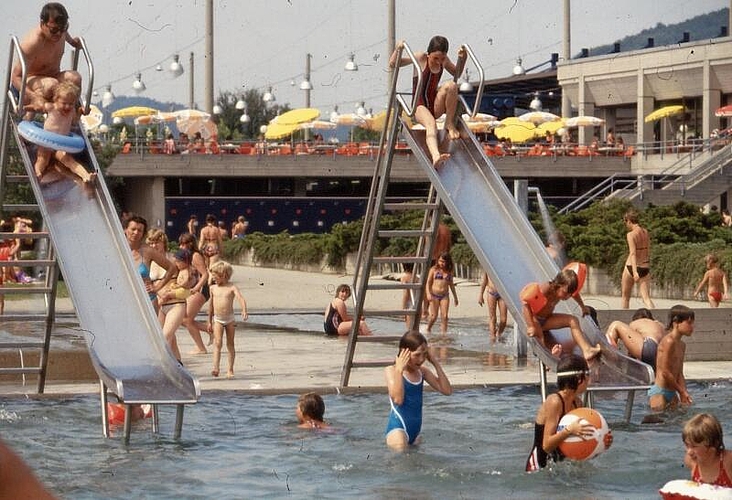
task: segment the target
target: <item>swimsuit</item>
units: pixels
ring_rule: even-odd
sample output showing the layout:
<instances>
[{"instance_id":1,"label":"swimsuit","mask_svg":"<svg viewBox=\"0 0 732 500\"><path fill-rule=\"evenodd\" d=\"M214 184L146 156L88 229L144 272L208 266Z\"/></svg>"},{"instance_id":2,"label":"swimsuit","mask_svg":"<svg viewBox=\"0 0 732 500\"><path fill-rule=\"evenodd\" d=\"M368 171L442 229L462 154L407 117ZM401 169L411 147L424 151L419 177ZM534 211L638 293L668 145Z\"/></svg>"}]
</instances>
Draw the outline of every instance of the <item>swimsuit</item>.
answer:
<instances>
[{"instance_id":1,"label":"swimsuit","mask_svg":"<svg viewBox=\"0 0 732 500\"><path fill-rule=\"evenodd\" d=\"M452 283L453 277L451 273L447 273L443 274L443 272L437 269L434 274L434 280L443 280L448 283ZM443 294L431 293L433 300L441 301L444 299L449 297L449 291Z\"/></svg>"},{"instance_id":2,"label":"swimsuit","mask_svg":"<svg viewBox=\"0 0 732 500\"><path fill-rule=\"evenodd\" d=\"M661 394L664 398L664 400L667 405L671 403L677 395L676 391L670 389L662 388L655 384L649 388L648 392L648 396L650 397Z\"/></svg>"},{"instance_id":3,"label":"swimsuit","mask_svg":"<svg viewBox=\"0 0 732 500\"><path fill-rule=\"evenodd\" d=\"M641 361L650 365L656 371L656 357L658 345L656 341L650 337L646 337L644 340L641 353Z\"/></svg>"},{"instance_id":4,"label":"swimsuit","mask_svg":"<svg viewBox=\"0 0 732 500\"><path fill-rule=\"evenodd\" d=\"M324 332L328 335L338 335L338 327L342 320L336 308L331 304L327 316L324 322Z\"/></svg>"},{"instance_id":5,"label":"swimsuit","mask_svg":"<svg viewBox=\"0 0 732 500\"><path fill-rule=\"evenodd\" d=\"M443 68L441 67L439 73L431 73L429 66L429 61L422 72L423 88L421 93L417 97L415 105L415 109L420 105L425 106L434 116L435 112L434 107L434 103L437 94L439 82L443 72ZM413 79L413 93L416 93L418 78L415 76Z\"/></svg>"},{"instance_id":6,"label":"swimsuit","mask_svg":"<svg viewBox=\"0 0 732 500\"><path fill-rule=\"evenodd\" d=\"M712 484L712 485L729 488L732 488L732 481L727 474L725 469L723 460L724 454L720 457L719 468L719 472L717 477ZM692 474L692 481L699 483L703 483L699 470L698 463L694 468Z\"/></svg>"},{"instance_id":7,"label":"swimsuit","mask_svg":"<svg viewBox=\"0 0 732 500\"><path fill-rule=\"evenodd\" d=\"M150 280L150 270L148 266L142 261L138 266L138 271L144 282L146 280ZM151 301L155 300L157 297L156 293L148 292L148 296Z\"/></svg>"},{"instance_id":8,"label":"swimsuit","mask_svg":"<svg viewBox=\"0 0 732 500\"><path fill-rule=\"evenodd\" d=\"M638 265L637 270L639 278L643 278L647 276L648 275L650 271L649 267L639 267ZM631 275L631 277L633 273L632 270L632 266L628 265L626 267L628 271Z\"/></svg>"},{"instance_id":9,"label":"swimsuit","mask_svg":"<svg viewBox=\"0 0 732 500\"><path fill-rule=\"evenodd\" d=\"M391 410L389 416L386 429L386 435L393 431L403 431L407 436L409 444L413 444L421 431L422 418L423 386L424 380L420 370L420 380L416 383L409 380L404 373L402 374L404 390L404 397L401 405L396 405L390 397Z\"/></svg>"},{"instance_id":10,"label":"swimsuit","mask_svg":"<svg viewBox=\"0 0 732 500\"><path fill-rule=\"evenodd\" d=\"M444 294L438 294L432 293L432 299L435 300L440 301L448 297L450 295L446 293Z\"/></svg>"},{"instance_id":11,"label":"swimsuit","mask_svg":"<svg viewBox=\"0 0 732 500\"><path fill-rule=\"evenodd\" d=\"M547 465L549 457L555 462L561 461L565 458L558 448L549 453L545 452L543 448L543 437L545 425L541 424L535 422L534 444L526 463L525 471L532 472L539 470ZM559 422L566 412L564 399L558 393L554 393L562 400L562 413L558 420Z\"/></svg>"},{"instance_id":12,"label":"swimsuit","mask_svg":"<svg viewBox=\"0 0 732 500\"><path fill-rule=\"evenodd\" d=\"M719 303L720 302L722 301L722 293L717 291L718 292L709 292L708 294L714 301Z\"/></svg>"},{"instance_id":13,"label":"swimsuit","mask_svg":"<svg viewBox=\"0 0 732 500\"><path fill-rule=\"evenodd\" d=\"M497 300L500 300L501 298L501 297L498 291L489 291L488 294Z\"/></svg>"},{"instance_id":14,"label":"swimsuit","mask_svg":"<svg viewBox=\"0 0 732 500\"><path fill-rule=\"evenodd\" d=\"M232 313L228 315L224 317L223 317L216 315L215 314L213 318L214 322L218 323L224 326L226 326L235 322L235 317L233 313Z\"/></svg>"}]
</instances>

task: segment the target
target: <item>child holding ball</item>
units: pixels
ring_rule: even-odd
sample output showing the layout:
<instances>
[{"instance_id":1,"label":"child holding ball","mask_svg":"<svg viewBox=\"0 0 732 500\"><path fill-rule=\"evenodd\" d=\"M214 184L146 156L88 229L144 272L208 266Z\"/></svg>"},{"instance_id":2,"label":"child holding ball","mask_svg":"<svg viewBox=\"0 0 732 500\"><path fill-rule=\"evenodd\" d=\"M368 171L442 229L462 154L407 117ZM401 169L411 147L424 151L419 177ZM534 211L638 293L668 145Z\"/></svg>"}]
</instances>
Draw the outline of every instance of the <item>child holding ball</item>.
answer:
<instances>
[{"instance_id":1,"label":"child holding ball","mask_svg":"<svg viewBox=\"0 0 732 500\"><path fill-rule=\"evenodd\" d=\"M564 457L558 448L561 443L572 435L584 437L592 436L594 428L591 424L583 424L578 419L558 432L558 426L561 419L568 412L582 406L579 396L587 389L590 373L586 360L579 356L572 354L562 358L559 362L557 369L557 381L558 391L548 396L539 409L536 416L534 435L534 445L527 461L525 470L530 473L545 467L550 459L554 461L561 461ZM604 439L605 448L609 448L612 443L612 434L608 433Z\"/></svg>"}]
</instances>

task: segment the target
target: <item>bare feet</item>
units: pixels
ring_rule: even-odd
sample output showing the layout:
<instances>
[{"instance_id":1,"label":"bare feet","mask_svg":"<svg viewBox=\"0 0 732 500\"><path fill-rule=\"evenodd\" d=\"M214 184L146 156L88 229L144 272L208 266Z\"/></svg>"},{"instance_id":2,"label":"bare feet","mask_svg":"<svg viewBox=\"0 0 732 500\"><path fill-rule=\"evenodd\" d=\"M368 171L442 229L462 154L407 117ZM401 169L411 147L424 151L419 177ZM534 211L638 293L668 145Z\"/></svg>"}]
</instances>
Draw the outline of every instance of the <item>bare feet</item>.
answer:
<instances>
[{"instance_id":1,"label":"bare feet","mask_svg":"<svg viewBox=\"0 0 732 500\"><path fill-rule=\"evenodd\" d=\"M551 352L552 356L559 358L561 355L563 351L562 345L557 343L558 344L553 345L551 349Z\"/></svg>"},{"instance_id":2,"label":"bare feet","mask_svg":"<svg viewBox=\"0 0 732 500\"><path fill-rule=\"evenodd\" d=\"M450 140L456 140L460 138L460 135L458 130L453 126L449 127L447 127L448 132L448 136Z\"/></svg>"},{"instance_id":3,"label":"bare feet","mask_svg":"<svg viewBox=\"0 0 732 500\"><path fill-rule=\"evenodd\" d=\"M450 157L450 153L443 153L435 160L433 160L433 166L436 170L437 169L441 168L444 164Z\"/></svg>"},{"instance_id":4,"label":"bare feet","mask_svg":"<svg viewBox=\"0 0 732 500\"><path fill-rule=\"evenodd\" d=\"M84 183L87 184L92 184L96 181L97 177L96 171L88 175L86 179L83 179Z\"/></svg>"},{"instance_id":5,"label":"bare feet","mask_svg":"<svg viewBox=\"0 0 732 500\"><path fill-rule=\"evenodd\" d=\"M228 371L227 374L227 379L233 379L234 377L234 372L232 371Z\"/></svg>"},{"instance_id":6,"label":"bare feet","mask_svg":"<svg viewBox=\"0 0 732 500\"><path fill-rule=\"evenodd\" d=\"M200 355L207 354L207 350L206 349L200 350L202 349L194 349L187 354L192 355Z\"/></svg>"},{"instance_id":7,"label":"bare feet","mask_svg":"<svg viewBox=\"0 0 732 500\"><path fill-rule=\"evenodd\" d=\"M597 344L596 346L588 348L587 350L583 351L583 355L586 360L589 361L594 358L600 355L601 351L601 347Z\"/></svg>"},{"instance_id":8,"label":"bare feet","mask_svg":"<svg viewBox=\"0 0 732 500\"><path fill-rule=\"evenodd\" d=\"M212 369L211 374L213 377L218 377L219 375L219 370L213 370Z\"/></svg>"}]
</instances>

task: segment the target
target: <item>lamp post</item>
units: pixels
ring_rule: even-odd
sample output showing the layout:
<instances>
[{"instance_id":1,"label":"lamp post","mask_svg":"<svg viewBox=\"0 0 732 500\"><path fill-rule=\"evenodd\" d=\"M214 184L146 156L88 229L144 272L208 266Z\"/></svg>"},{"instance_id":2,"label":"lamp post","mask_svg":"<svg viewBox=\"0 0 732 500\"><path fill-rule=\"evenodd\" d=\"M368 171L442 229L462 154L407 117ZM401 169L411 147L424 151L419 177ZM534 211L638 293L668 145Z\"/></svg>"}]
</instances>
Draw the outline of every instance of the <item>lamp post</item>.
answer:
<instances>
[{"instance_id":1,"label":"lamp post","mask_svg":"<svg viewBox=\"0 0 732 500\"><path fill-rule=\"evenodd\" d=\"M311 104L310 95L311 91L313 87L310 80L311 72L311 67L310 63L312 56L309 52L306 56L306 63L304 79L300 85L301 90L305 90L305 107L309 109Z\"/></svg>"}]
</instances>

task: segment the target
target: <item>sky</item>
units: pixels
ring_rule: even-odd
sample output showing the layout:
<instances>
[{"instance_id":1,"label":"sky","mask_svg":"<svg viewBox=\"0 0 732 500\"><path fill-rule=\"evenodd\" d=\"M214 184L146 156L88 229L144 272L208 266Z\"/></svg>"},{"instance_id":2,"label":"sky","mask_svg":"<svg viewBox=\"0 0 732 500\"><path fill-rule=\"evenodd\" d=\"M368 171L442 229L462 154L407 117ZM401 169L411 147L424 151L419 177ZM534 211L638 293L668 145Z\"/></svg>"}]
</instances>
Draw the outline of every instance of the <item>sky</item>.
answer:
<instances>
[{"instance_id":1,"label":"sky","mask_svg":"<svg viewBox=\"0 0 732 500\"><path fill-rule=\"evenodd\" d=\"M319 108L326 117L337 104L341 113L354 111L360 101L376 113L387 105L387 0L214 0L214 97L222 90L236 93L253 88L264 91L271 85L278 103L295 108L305 105L305 93L298 87L304 76L307 54L311 54L311 106ZM147 89L142 95L166 101L188 103L190 52L194 53L194 99L201 109L204 105L205 0L67 0L63 2L70 15L70 34L85 37L95 68L95 87L101 94L108 83L116 95L135 95L131 85L139 71ZM414 51L425 50L430 37L438 33L450 39L452 59L459 44L467 43L480 60L487 79L508 77L520 56L526 69L549 60L551 52L562 53L563 0L396 0L396 39L404 39ZM571 52L575 54L582 48L608 44L660 23L670 24L729 6L731 0L573 0L571 8ZM43 2L3 0L0 10L0 28L9 47L10 35L21 37L37 23ZM158 64L167 69L177 53L187 73L178 78L171 78L168 71L155 71ZM360 69L356 72L344 72L344 65L352 52Z\"/></svg>"}]
</instances>

